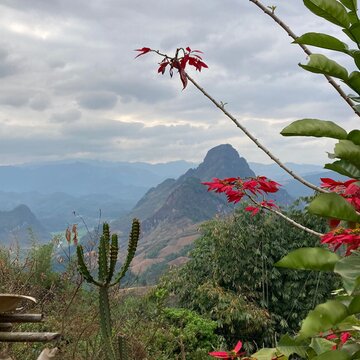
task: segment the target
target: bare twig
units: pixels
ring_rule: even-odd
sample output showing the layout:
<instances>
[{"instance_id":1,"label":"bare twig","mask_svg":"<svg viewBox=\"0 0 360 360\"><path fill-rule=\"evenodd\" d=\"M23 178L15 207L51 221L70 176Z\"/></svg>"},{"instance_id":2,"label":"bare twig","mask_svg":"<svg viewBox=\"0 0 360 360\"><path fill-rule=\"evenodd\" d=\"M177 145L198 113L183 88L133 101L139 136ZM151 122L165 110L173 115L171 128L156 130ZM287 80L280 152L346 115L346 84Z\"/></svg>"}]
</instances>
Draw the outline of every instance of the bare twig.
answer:
<instances>
[{"instance_id":1,"label":"bare twig","mask_svg":"<svg viewBox=\"0 0 360 360\"><path fill-rule=\"evenodd\" d=\"M280 27L284 29L287 34L295 41L298 37L289 27L289 26L284 23L272 10L263 5L260 1L256 0L248 0L251 2L262 10L266 14L272 18ZM327 80L352 109L356 115L360 116L360 112L355 109L354 106L355 105L353 102L345 93L332 77L324 74L324 75ZM308 47L302 44L298 44L307 55L311 55L312 53L308 48Z\"/></svg>"},{"instance_id":2,"label":"bare twig","mask_svg":"<svg viewBox=\"0 0 360 360\"><path fill-rule=\"evenodd\" d=\"M268 206L264 205L263 205L257 201L251 196L248 194L246 194L249 199L257 206L272 212L276 214L281 217L294 226L310 234L314 235L318 237L322 237L324 234L315 231L305 226L298 223L284 214L280 211Z\"/></svg>"},{"instance_id":3,"label":"bare twig","mask_svg":"<svg viewBox=\"0 0 360 360\"><path fill-rule=\"evenodd\" d=\"M327 191L309 182L294 172L290 169L276 157L263 145L242 125L240 123L235 117L224 108L221 103L217 101L210 95L192 78L187 74L188 80L219 109L241 130L245 133L246 136L250 139L263 151L276 163L284 170L294 178L300 182L304 185L318 192L327 193Z\"/></svg>"}]
</instances>

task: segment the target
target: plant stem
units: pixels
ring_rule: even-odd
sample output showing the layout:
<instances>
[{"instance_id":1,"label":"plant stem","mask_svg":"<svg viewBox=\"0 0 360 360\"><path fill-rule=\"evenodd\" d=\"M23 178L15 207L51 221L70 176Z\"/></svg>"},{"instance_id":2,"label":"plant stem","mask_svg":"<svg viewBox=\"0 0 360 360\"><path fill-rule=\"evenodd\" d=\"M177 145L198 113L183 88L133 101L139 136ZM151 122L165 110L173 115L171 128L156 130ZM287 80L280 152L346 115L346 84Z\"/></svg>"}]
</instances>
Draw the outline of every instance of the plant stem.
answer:
<instances>
[{"instance_id":1,"label":"plant stem","mask_svg":"<svg viewBox=\"0 0 360 360\"><path fill-rule=\"evenodd\" d=\"M285 31L292 39L296 40L298 37L290 28L290 27L283 22L279 17L275 15L274 11L268 8L259 1L257 0L248 0L251 2L262 10L266 14L272 18L279 26L285 30ZM324 74L325 77L338 93L346 102L352 109L356 115L360 116L360 112L355 109L354 106L355 105L352 101L345 93L332 77ZM302 44L298 44L303 50L307 55L311 55L312 53L308 48L308 47Z\"/></svg>"},{"instance_id":2,"label":"plant stem","mask_svg":"<svg viewBox=\"0 0 360 360\"><path fill-rule=\"evenodd\" d=\"M209 94L193 79L187 74L187 77L190 82L218 108L242 131L244 132L247 137L251 140L276 163L284 170L294 178L300 182L304 185L318 192L327 193L327 191L309 182L298 175L290 169L276 157L272 153L272 152L263 145L242 125L240 123L232 114L228 112L222 104L217 101Z\"/></svg>"},{"instance_id":3,"label":"plant stem","mask_svg":"<svg viewBox=\"0 0 360 360\"><path fill-rule=\"evenodd\" d=\"M281 217L294 226L308 233L316 236L319 237L323 236L324 234L315 231L305 226L298 223L284 214L280 211L270 207L263 205L257 201L251 196L248 194L246 194L249 199L256 205L262 208L272 212L276 214Z\"/></svg>"}]
</instances>

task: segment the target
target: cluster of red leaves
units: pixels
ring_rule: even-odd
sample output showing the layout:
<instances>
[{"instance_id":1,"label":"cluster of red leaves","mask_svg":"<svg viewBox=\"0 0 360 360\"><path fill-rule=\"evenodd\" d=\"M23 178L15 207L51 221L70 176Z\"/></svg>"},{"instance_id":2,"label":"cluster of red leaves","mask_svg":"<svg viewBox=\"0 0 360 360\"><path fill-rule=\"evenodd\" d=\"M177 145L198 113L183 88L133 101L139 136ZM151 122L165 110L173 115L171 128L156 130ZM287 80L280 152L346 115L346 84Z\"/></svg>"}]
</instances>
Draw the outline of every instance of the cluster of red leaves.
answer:
<instances>
[{"instance_id":1,"label":"cluster of red leaves","mask_svg":"<svg viewBox=\"0 0 360 360\"><path fill-rule=\"evenodd\" d=\"M67 228L65 232L65 238L69 245L71 243L71 239L76 247L78 243L78 235L77 228L77 224L73 224L70 231L70 227Z\"/></svg>"},{"instance_id":2,"label":"cluster of red leaves","mask_svg":"<svg viewBox=\"0 0 360 360\"><path fill-rule=\"evenodd\" d=\"M163 60L159 63L158 73L164 74L167 68L169 69L169 73L172 78L174 69L178 71L184 90L186 87L188 82L187 75L185 70L188 65L194 67L197 71L201 72L202 68L208 68L207 64L202 61L203 59L199 54L203 53L199 50L193 50L189 47L177 49L174 57L170 57L152 49L147 47L134 50L139 52L136 58L142 55L146 54L150 52L154 52L162 56L163 56Z\"/></svg>"},{"instance_id":3,"label":"cluster of red leaves","mask_svg":"<svg viewBox=\"0 0 360 360\"><path fill-rule=\"evenodd\" d=\"M234 349L229 352L223 351L218 351L210 352L209 355L215 358L226 359L230 360L233 359L240 358L243 354L244 356L245 352L240 352L240 351L242 347L242 343L240 340L235 347Z\"/></svg>"},{"instance_id":4,"label":"cluster of red leaves","mask_svg":"<svg viewBox=\"0 0 360 360\"><path fill-rule=\"evenodd\" d=\"M352 250L357 250L360 246L360 228L356 227L352 228L347 228L339 227L341 220L337 219L330 219L329 223L331 231L323 236L321 240L322 243L330 245L335 251L344 244L346 251L346 255L350 255ZM356 211L360 211L360 186L357 184L359 180L353 179L342 182L328 178L321 178L321 187L327 189L340 195L352 205Z\"/></svg>"},{"instance_id":5,"label":"cluster of red leaves","mask_svg":"<svg viewBox=\"0 0 360 360\"><path fill-rule=\"evenodd\" d=\"M237 203L245 196L251 197L251 195L258 196L263 196L270 193L276 193L281 185L276 182L269 179L264 176L260 176L258 177L245 180L238 177L236 178L229 178L221 179L215 178L210 182L203 182L204 185L208 186L208 191L213 191L217 193L225 193L227 197L228 202L233 203ZM251 212L254 216L259 212L261 208L277 208L276 204L272 201L263 200L258 205L245 207L245 210Z\"/></svg>"},{"instance_id":6,"label":"cluster of red leaves","mask_svg":"<svg viewBox=\"0 0 360 360\"><path fill-rule=\"evenodd\" d=\"M346 256L350 255L352 250L357 250L360 246L360 228L350 229L339 227L322 236L321 243L330 245L335 251L343 245L346 247Z\"/></svg>"},{"instance_id":7,"label":"cluster of red leaves","mask_svg":"<svg viewBox=\"0 0 360 360\"><path fill-rule=\"evenodd\" d=\"M352 335L348 332L342 332L340 335L340 336L334 333L332 333L327 336L326 337L327 340L330 340L336 342L336 343L337 344L333 345L332 350L334 350L341 349L344 344L348 341L351 336Z\"/></svg>"}]
</instances>

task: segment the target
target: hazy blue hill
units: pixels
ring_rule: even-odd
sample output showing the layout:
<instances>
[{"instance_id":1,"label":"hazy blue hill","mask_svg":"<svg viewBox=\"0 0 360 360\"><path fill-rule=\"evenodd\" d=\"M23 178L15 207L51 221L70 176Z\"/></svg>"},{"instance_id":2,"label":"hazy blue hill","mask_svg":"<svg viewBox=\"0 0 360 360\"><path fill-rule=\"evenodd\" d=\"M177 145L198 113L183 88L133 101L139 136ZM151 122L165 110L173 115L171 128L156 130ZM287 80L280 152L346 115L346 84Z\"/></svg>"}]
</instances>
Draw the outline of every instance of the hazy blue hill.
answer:
<instances>
[{"instance_id":1,"label":"hazy blue hill","mask_svg":"<svg viewBox=\"0 0 360 360\"><path fill-rule=\"evenodd\" d=\"M86 162L78 161L67 163L31 164L19 166L0 166L0 190L7 192L27 192L36 191L45 194L57 192L61 192L76 196L91 194L105 194L114 195L118 198L131 200L135 202L152 186L156 185L168 177L177 177L185 172L193 164L183 161L160 164L130 163L122 162L118 163L90 161Z\"/></svg>"},{"instance_id":2,"label":"hazy blue hill","mask_svg":"<svg viewBox=\"0 0 360 360\"><path fill-rule=\"evenodd\" d=\"M26 205L20 205L9 211L0 211L0 244L8 244L17 241L21 248L31 245L31 236L33 235L38 242L49 242L51 238L50 234L45 229L36 217Z\"/></svg>"},{"instance_id":3,"label":"hazy blue hill","mask_svg":"<svg viewBox=\"0 0 360 360\"><path fill-rule=\"evenodd\" d=\"M82 221L78 218L74 217L73 212L82 216L90 228L98 223L101 209L102 219L110 220L118 218L130 210L145 193L153 186L158 184L168 177L176 177L184 173L193 164L185 161L178 161L160 164L97 161L93 160L73 161L28 164L13 166L0 166L0 210L8 211L21 204L26 204L35 214L46 227L51 232L64 230L69 224Z\"/></svg>"},{"instance_id":4,"label":"hazy blue hill","mask_svg":"<svg viewBox=\"0 0 360 360\"><path fill-rule=\"evenodd\" d=\"M300 183L294 179L292 179L285 183L284 182L284 187L289 194L295 198L305 196L309 196L313 195L314 191ZM320 178L331 178L335 180L343 181L347 179L346 177L334 172L330 171L324 171L320 172L310 175L303 177L308 181L316 185L320 185Z\"/></svg>"},{"instance_id":5,"label":"hazy blue hill","mask_svg":"<svg viewBox=\"0 0 360 360\"><path fill-rule=\"evenodd\" d=\"M251 169L259 176L263 175L281 183L284 181L291 179L291 176L276 164L260 164L262 163L249 162ZM296 173L302 176L310 175L324 171L323 166L318 165L304 164L298 164L289 162L284 164Z\"/></svg>"}]
</instances>

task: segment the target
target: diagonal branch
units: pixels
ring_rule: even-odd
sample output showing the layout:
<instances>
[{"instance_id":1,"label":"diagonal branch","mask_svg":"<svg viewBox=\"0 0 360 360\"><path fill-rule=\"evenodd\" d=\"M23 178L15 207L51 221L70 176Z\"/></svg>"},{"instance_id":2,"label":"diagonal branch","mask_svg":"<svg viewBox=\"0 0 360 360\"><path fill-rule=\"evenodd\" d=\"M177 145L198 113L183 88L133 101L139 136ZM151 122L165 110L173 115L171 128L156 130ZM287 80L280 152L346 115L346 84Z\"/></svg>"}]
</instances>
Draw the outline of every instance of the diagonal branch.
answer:
<instances>
[{"instance_id":1,"label":"diagonal branch","mask_svg":"<svg viewBox=\"0 0 360 360\"><path fill-rule=\"evenodd\" d=\"M263 151L276 163L284 170L294 178L300 182L304 185L318 192L327 193L327 191L309 182L294 172L285 165L281 160L276 157L249 132L234 116L225 109L224 105L217 101L210 95L193 79L187 74L186 75L190 82L204 95L232 121L240 130L244 132L246 136L250 139Z\"/></svg>"},{"instance_id":2,"label":"diagonal branch","mask_svg":"<svg viewBox=\"0 0 360 360\"><path fill-rule=\"evenodd\" d=\"M258 0L248 0L251 2L262 10L266 14L272 18L280 27L284 29L287 34L293 39L296 40L298 37L279 17L275 15L273 11L265 6ZM353 102L345 93L332 77L324 74L324 75L327 80L352 109L356 115L360 116L360 112L355 109L354 106L355 105ZM308 47L302 44L298 44L303 50L307 55L311 55L312 53L308 48Z\"/></svg>"},{"instance_id":3,"label":"diagonal branch","mask_svg":"<svg viewBox=\"0 0 360 360\"><path fill-rule=\"evenodd\" d=\"M284 214L280 211L265 205L263 205L257 201L251 196L248 194L246 194L249 199L257 206L259 207L267 210L274 213L284 219L291 224L296 227L310 234L314 235L318 237L322 237L324 234L315 231L303 225L298 223Z\"/></svg>"}]
</instances>

